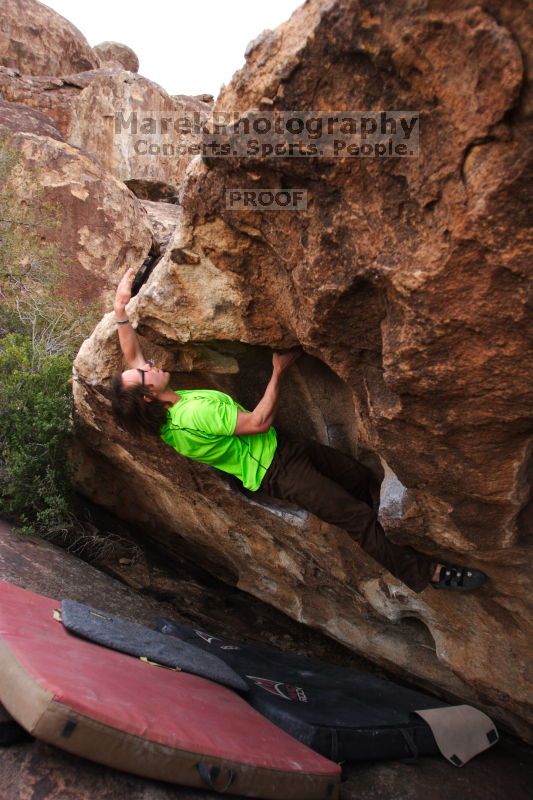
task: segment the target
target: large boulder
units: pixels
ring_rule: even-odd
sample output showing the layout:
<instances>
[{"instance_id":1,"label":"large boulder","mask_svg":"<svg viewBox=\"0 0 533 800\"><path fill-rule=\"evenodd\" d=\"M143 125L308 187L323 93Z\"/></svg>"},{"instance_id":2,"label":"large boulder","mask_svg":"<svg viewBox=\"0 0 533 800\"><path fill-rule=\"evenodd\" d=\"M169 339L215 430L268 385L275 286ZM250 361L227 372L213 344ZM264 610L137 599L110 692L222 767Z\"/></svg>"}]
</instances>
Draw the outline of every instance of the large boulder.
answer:
<instances>
[{"instance_id":1,"label":"large boulder","mask_svg":"<svg viewBox=\"0 0 533 800\"><path fill-rule=\"evenodd\" d=\"M416 158L239 158L192 160L183 178L179 221L163 258L128 309L147 355L173 373L173 388L212 387L228 391L250 409L259 399L268 379L271 348L301 343L307 354L288 375L278 425L340 447L367 461L382 484L380 517L391 537L447 559L482 567L491 583L471 596L428 590L416 596L364 555L349 535L295 509L242 495L222 473L184 459L158 440L135 441L116 426L109 415L109 377L122 366L115 326L108 314L83 346L76 361L75 397L80 417L77 484L93 500L145 525L146 535L167 549L169 562L184 546L214 573L423 686L477 704L523 737L533 739L529 666L532 661L531 567L532 391L530 279L526 206L531 179L531 89L524 66L532 34L521 0L483 7L467 0L421 3L379 0L370 6L357 0L309 1L277 30L266 32L248 47L246 63L217 99L214 110L237 110L245 119L255 109L412 109L421 112L421 148ZM225 207L226 189L252 185L262 188L303 187L308 191L308 212L233 211Z\"/></svg>"},{"instance_id":2,"label":"large boulder","mask_svg":"<svg viewBox=\"0 0 533 800\"><path fill-rule=\"evenodd\" d=\"M19 75L15 69L0 66L0 92L4 100L25 105L48 115L57 125L68 143L91 152L109 172L121 181L143 183L145 190L140 195L151 199L148 185L154 185L153 193L161 192L160 187L166 187L168 197L174 197L190 162L197 152L201 137L199 128L194 127L194 120L208 119L212 105L196 98L183 95L172 97L160 86L144 77L114 65L59 77Z\"/></svg>"},{"instance_id":3,"label":"large boulder","mask_svg":"<svg viewBox=\"0 0 533 800\"><path fill-rule=\"evenodd\" d=\"M2 0L0 23L0 64L17 69L23 74L55 76L97 68L100 64L98 56L93 50L81 32L65 18L47 6L35 0Z\"/></svg>"},{"instance_id":4,"label":"large boulder","mask_svg":"<svg viewBox=\"0 0 533 800\"><path fill-rule=\"evenodd\" d=\"M32 133L41 136L47 136L60 141L64 141L64 137L59 129L50 117L42 112L28 107L20 103L7 102L4 100L0 99L0 129L4 135L10 135L11 132L21 132Z\"/></svg>"},{"instance_id":5,"label":"large boulder","mask_svg":"<svg viewBox=\"0 0 533 800\"><path fill-rule=\"evenodd\" d=\"M23 203L31 203L35 194L40 193L39 202L49 209L39 229L40 241L54 246L63 274L61 292L81 309L93 305L101 313L112 306L116 283L126 268L143 262L150 250L154 238L147 212L127 187L103 169L99 161L90 152L76 148L64 141L60 132L49 117L23 105L1 101L0 108L3 112L0 128L0 134L20 156L20 161L9 178L9 184ZM47 223L50 212L55 220L54 226Z\"/></svg>"},{"instance_id":6,"label":"large boulder","mask_svg":"<svg viewBox=\"0 0 533 800\"><path fill-rule=\"evenodd\" d=\"M108 62L119 64L124 69L136 73L139 69L139 61L137 56L133 50L126 45L112 41L106 41L97 45L93 48L100 60L103 67Z\"/></svg>"}]
</instances>

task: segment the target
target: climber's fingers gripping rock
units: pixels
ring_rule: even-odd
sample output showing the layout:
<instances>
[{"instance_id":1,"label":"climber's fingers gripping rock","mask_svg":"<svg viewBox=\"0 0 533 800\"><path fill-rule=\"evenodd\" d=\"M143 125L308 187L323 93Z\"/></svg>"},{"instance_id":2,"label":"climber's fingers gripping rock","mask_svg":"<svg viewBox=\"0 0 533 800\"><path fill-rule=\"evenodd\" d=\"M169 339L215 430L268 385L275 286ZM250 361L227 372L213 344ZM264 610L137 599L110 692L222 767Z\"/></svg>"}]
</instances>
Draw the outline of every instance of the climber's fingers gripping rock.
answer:
<instances>
[{"instance_id":1,"label":"climber's fingers gripping rock","mask_svg":"<svg viewBox=\"0 0 533 800\"><path fill-rule=\"evenodd\" d=\"M117 287L115 298L115 306L125 306L131 298L132 286L135 276L135 271L133 267L130 267L124 274Z\"/></svg>"},{"instance_id":2,"label":"climber's fingers gripping rock","mask_svg":"<svg viewBox=\"0 0 533 800\"><path fill-rule=\"evenodd\" d=\"M281 374L287 369L302 355L303 351L302 347L296 347L287 352L282 353L278 352L274 352L272 360L274 370Z\"/></svg>"}]
</instances>

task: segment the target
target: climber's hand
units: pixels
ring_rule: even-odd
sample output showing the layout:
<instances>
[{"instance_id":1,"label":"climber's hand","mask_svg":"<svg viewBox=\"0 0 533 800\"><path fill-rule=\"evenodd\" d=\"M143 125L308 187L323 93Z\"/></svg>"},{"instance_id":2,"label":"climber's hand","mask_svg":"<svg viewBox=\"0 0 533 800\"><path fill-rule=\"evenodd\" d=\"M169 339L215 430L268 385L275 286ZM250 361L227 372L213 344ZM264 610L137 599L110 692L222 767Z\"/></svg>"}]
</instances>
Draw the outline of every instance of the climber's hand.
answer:
<instances>
[{"instance_id":1,"label":"climber's hand","mask_svg":"<svg viewBox=\"0 0 533 800\"><path fill-rule=\"evenodd\" d=\"M131 293L133 281L136 273L133 267L130 267L123 276L117 287L115 298L115 309L125 307L131 298Z\"/></svg>"},{"instance_id":2,"label":"climber's hand","mask_svg":"<svg viewBox=\"0 0 533 800\"><path fill-rule=\"evenodd\" d=\"M297 347L283 353L278 352L274 352L272 360L274 372L280 375L284 372L302 355L303 351L302 347Z\"/></svg>"}]
</instances>

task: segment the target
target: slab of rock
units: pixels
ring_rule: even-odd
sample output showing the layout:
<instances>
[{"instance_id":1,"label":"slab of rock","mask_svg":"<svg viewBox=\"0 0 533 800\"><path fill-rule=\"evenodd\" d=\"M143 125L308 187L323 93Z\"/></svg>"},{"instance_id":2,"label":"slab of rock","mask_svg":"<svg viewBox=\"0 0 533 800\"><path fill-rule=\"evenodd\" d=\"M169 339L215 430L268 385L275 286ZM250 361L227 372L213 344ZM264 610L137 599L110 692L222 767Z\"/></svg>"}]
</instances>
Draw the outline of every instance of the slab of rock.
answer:
<instances>
[{"instance_id":1,"label":"slab of rock","mask_svg":"<svg viewBox=\"0 0 533 800\"><path fill-rule=\"evenodd\" d=\"M176 150L179 137L161 121L165 118L173 120L176 114L175 102L160 86L139 75L129 72L114 70L111 74L91 80L78 95L70 117L66 138L73 144L99 154L102 164L120 180L141 179L179 185L185 165Z\"/></svg>"},{"instance_id":2,"label":"slab of rock","mask_svg":"<svg viewBox=\"0 0 533 800\"><path fill-rule=\"evenodd\" d=\"M141 199L140 204L146 211L154 237L158 244L161 251L164 251L173 237L180 220L180 210L178 206L168 203L152 201L147 199Z\"/></svg>"},{"instance_id":3,"label":"slab of rock","mask_svg":"<svg viewBox=\"0 0 533 800\"><path fill-rule=\"evenodd\" d=\"M94 302L100 313L112 307L116 285L128 266L140 266L149 251L153 236L146 212L135 197L124 185L103 169L98 159L89 152L66 143L52 121L43 114L18 104L1 104L7 113L0 124L0 128L8 137L9 143L21 156L21 162L8 180L22 199L30 203L34 192L42 190L40 201L53 207L57 226L42 225L41 241L55 245L60 256L63 273L61 292L84 309Z\"/></svg>"},{"instance_id":4,"label":"slab of rock","mask_svg":"<svg viewBox=\"0 0 533 800\"><path fill-rule=\"evenodd\" d=\"M198 95L192 96L196 99L201 101L205 103L212 104L214 101L214 96L210 94L206 93L203 93ZM174 97L182 97L182 95L178 95Z\"/></svg>"},{"instance_id":5,"label":"slab of rock","mask_svg":"<svg viewBox=\"0 0 533 800\"><path fill-rule=\"evenodd\" d=\"M11 68L0 66L0 92L4 100L26 105L49 116L56 124L70 145L86 149L95 155L105 169L124 182L134 181L145 184L144 196L153 199L161 185L172 187L171 196L175 195L190 162L198 153L202 136L200 122L209 116L212 106L196 98L183 95L172 97L159 85L138 74L125 70L119 63L76 73L64 72L61 77L21 75Z\"/></svg>"},{"instance_id":6,"label":"slab of rock","mask_svg":"<svg viewBox=\"0 0 533 800\"><path fill-rule=\"evenodd\" d=\"M139 61L137 56L133 50L126 45L112 41L106 41L92 47L95 53L96 53L102 65L105 66L107 62L112 62L121 66L126 70L137 73L139 69Z\"/></svg>"},{"instance_id":7,"label":"slab of rock","mask_svg":"<svg viewBox=\"0 0 533 800\"><path fill-rule=\"evenodd\" d=\"M40 136L46 136L60 141L64 141L63 135L52 119L47 115L35 109L31 109L20 103L7 102L4 100L0 99L0 128L5 133L17 132L24 133L31 133Z\"/></svg>"},{"instance_id":8,"label":"slab of rock","mask_svg":"<svg viewBox=\"0 0 533 800\"><path fill-rule=\"evenodd\" d=\"M2 13L0 23L0 64L17 69L23 74L56 76L100 67L99 58L80 31L69 21L46 5L34 0L2 0Z\"/></svg>"}]
</instances>

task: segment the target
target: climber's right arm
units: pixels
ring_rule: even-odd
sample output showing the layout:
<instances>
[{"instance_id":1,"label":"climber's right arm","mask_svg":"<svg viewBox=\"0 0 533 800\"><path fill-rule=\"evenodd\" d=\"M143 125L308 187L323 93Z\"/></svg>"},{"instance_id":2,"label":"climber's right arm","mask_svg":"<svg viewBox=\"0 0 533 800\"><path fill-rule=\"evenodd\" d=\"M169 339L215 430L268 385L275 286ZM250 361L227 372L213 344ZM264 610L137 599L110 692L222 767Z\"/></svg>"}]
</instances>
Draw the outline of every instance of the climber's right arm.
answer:
<instances>
[{"instance_id":1,"label":"climber's right arm","mask_svg":"<svg viewBox=\"0 0 533 800\"><path fill-rule=\"evenodd\" d=\"M140 346L139 340L134 330L129 322L117 326L120 345L124 357L130 368L144 367L146 362ZM118 322L127 319L125 307L131 298L131 290L136 271L132 268L129 268L124 275L118 285L115 296L114 307L115 318Z\"/></svg>"},{"instance_id":2,"label":"climber's right arm","mask_svg":"<svg viewBox=\"0 0 533 800\"><path fill-rule=\"evenodd\" d=\"M238 410L237 419L234 435L256 434L267 432L273 423L277 410L279 402L282 377L286 371L303 352L302 348L298 347L282 354L275 352L273 356L273 369L272 376L267 386L263 397L252 412Z\"/></svg>"}]
</instances>

